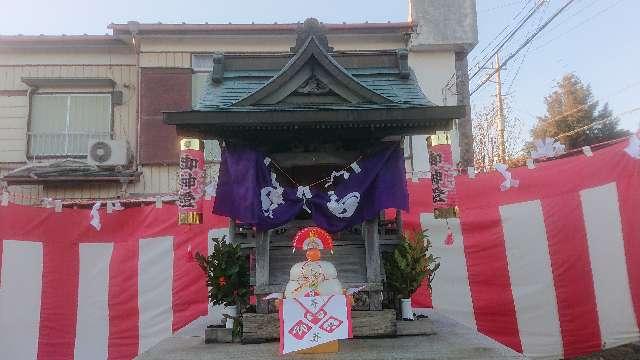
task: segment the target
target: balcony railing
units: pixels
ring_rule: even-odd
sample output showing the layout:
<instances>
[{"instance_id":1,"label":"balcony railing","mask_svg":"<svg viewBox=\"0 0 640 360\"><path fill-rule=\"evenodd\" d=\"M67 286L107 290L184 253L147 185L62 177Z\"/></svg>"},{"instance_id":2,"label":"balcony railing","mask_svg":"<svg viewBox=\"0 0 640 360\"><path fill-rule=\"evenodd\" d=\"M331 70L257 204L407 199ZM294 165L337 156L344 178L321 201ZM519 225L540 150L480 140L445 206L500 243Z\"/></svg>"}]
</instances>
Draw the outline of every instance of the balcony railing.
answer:
<instances>
[{"instance_id":1,"label":"balcony railing","mask_svg":"<svg viewBox=\"0 0 640 360\"><path fill-rule=\"evenodd\" d=\"M110 132L77 131L77 132L28 132L29 148L29 155L34 158L41 157L78 157L87 155L88 145L89 141L98 140L108 140L112 137Z\"/></svg>"}]
</instances>

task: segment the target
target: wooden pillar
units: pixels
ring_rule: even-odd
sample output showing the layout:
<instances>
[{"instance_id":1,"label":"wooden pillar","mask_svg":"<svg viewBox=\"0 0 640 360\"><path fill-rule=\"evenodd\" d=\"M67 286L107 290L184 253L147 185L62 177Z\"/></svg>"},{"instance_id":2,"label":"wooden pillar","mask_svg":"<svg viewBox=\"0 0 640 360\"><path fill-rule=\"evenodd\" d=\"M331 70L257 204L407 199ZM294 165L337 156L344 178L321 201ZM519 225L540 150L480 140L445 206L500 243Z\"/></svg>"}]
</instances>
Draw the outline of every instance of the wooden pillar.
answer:
<instances>
[{"instance_id":1,"label":"wooden pillar","mask_svg":"<svg viewBox=\"0 0 640 360\"><path fill-rule=\"evenodd\" d=\"M237 228L235 219L230 219L229 222L228 238L228 242L231 244L236 244L236 234Z\"/></svg>"},{"instance_id":2,"label":"wooden pillar","mask_svg":"<svg viewBox=\"0 0 640 360\"><path fill-rule=\"evenodd\" d=\"M270 238L270 232L262 231L256 233L256 245L255 249L256 253L256 269L255 273L256 285L256 295L257 303L256 307L257 313L267 314L269 310L268 301L262 300L269 286L270 279L269 268L269 260Z\"/></svg>"},{"instance_id":3,"label":"wooden pillar","mask_svg":"<svg viewBox=\"0 0 640 360\"><path fill-rule=\"evenodd\" d=\"M375 288L379 289L381 282L381 267L380 250L378 226L378 218L366 221L363 225L363 233L365 242L367 281L370 287L375 284ZM382 292L379 290L373 290L368 292L369 294L369 310L382 310Z\"/></svg>"}]
</instances>

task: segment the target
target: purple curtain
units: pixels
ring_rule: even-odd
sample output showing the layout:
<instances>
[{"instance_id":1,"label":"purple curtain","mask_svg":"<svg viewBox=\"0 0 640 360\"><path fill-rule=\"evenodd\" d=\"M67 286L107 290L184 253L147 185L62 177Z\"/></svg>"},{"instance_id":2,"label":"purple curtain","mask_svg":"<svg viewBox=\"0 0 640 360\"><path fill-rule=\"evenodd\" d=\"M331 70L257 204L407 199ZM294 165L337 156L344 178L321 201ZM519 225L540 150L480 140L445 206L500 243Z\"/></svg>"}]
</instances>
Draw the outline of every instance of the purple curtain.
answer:
<instances>
[{"instance_id":1,"label":"purple curtain","mask_svg":"<svg viewBox=\"0 0 640 360\"><path fill-rule=\"evenodd\" d=\"M269 230L285 224L291 220L301 211L309 211L314 223L330 232L337 232L377 216L382 209L393 208L408 210L408 195L406 184L403 151L397 143L393 143L356 162L343 173L334 177L333 183L326 188L324 181L310 189L280 186L278 179L285 179L284 175L270 163L270 159L258 151L244 147L228 146L223 150L215 202L213 210L215 214L229 217L256 226L257 230Z\"/></svg>"}]
</instances>

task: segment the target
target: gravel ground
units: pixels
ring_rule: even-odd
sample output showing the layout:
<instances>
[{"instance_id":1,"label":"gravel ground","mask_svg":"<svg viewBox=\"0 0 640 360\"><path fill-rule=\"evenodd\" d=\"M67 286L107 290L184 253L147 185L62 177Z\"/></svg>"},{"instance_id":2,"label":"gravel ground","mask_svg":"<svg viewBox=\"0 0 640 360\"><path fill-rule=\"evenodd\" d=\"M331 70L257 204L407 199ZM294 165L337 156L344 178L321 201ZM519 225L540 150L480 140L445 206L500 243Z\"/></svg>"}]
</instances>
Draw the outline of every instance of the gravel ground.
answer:
<instances>
[{"instance_id":1,"label":"gravel ground","mask_svg":"<svg viewBox=\"0 0 640 360\"><path fill-rule=\"evenodd\" d=\"M640 360L640 343L633 343L631 344L625 345L617 347L593 354L592 355L575 358L575 360Z\"/></svg>"}]
</instances>

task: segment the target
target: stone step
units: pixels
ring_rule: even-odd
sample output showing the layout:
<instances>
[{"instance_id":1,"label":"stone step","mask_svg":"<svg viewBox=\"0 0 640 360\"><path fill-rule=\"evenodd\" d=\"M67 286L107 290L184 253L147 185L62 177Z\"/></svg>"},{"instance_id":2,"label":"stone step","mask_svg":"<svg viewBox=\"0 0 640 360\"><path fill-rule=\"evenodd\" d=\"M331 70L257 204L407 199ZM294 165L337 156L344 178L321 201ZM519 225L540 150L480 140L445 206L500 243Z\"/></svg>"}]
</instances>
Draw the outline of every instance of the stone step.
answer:
<instances>
[{"instance_id":1,"label":"stone step","mask_svg":"<svg viewBox=\"0 0 640 360\"><path fill-rule=\"evenodd\" d=\"M414 321L396 321L396 311L387 309L380 311L352 311L352 327L354 338L388 337L399 336L428 335L434 334L435 332L430 320L425 318ZM266 314L247 313L243 315L243 329L242 342L246 344L276 341L279 339L279 319L277 313Z\"/></svg>"}]
</instances>

